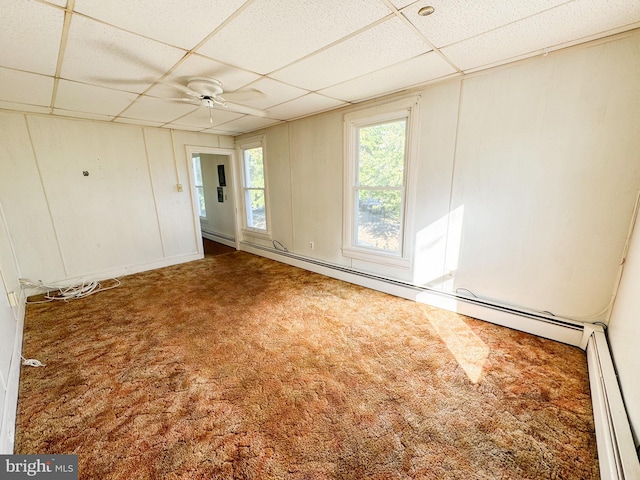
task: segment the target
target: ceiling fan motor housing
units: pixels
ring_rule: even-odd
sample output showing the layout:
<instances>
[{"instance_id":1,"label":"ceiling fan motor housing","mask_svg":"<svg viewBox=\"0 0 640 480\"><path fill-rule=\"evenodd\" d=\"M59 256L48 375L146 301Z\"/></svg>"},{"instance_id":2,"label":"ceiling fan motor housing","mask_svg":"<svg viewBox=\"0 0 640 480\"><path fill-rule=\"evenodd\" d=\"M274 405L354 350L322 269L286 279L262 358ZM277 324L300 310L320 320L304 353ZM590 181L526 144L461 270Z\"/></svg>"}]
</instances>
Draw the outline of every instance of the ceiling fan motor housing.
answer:
<instances>
[{"instance_id":1,"label":"ceiling fan motor housing","mask_svg":"<svg viewBox=\"0 0 640 480\"><path fill-rule=\"evenodd\" d=\"M221 82L216 79L212 78L204 77L194 77L188 80L187 87L188 88L202 97L217 97L223 93L223 88Z\"/></svg>"}]
</instances>

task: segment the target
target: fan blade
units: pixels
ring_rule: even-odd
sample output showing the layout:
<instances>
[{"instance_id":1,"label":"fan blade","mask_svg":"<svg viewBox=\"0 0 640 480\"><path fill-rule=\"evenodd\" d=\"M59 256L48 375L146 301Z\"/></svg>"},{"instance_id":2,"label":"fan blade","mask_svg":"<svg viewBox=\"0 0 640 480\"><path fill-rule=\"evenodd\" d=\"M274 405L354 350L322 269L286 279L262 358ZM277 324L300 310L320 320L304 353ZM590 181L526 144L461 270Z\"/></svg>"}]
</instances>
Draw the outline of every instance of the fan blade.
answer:
<instances>
[{"instance_id":1,"label":"fan blade","mask_svg":"<svg viewBox=\"0 0 640 480\"><path fill-rule=\"evenodd\" d=\"M165 85L180 91L188 95L197 98L201 95L199 93L195 92L184 85L174 82L163 79L160 79L155 82L157 83Z\"/></svg>"},{"instance_id":2,"label":"fan blade","mask_svg":"<svg viewBox=\"0 0 640 480\"><path fill-rule=\"evenodd\" d=\"M268 114L266 111L244 105L234 103L230 102L226 102L222 105L228 110L239 113L243 113L255 116L264 117Z\"/></svg>"},{"instance_id":3,"label":"fan blade","mask_svg":"<svg viewBox=\"0 0 640 480\"><path fill-rule=\"evenodd\" d=\"M166 98L165 100L171 101L175 102L188 103L196 105L201 103L201 101L197 98Z\"/></svg>"},{"instance_id":4,"label":"fan blade","mask_svg":"<svg viewBox=\"0 0 640 480\"><path fill-rule=\"evenodd\" d=\"M241 90L237 90L232 92L224 92L224 98L235 102L240 101L240 102L245 101L252 100L265 97L264 93L258 90L254 89L245 89Z\"/></svg>"}]
</instances>

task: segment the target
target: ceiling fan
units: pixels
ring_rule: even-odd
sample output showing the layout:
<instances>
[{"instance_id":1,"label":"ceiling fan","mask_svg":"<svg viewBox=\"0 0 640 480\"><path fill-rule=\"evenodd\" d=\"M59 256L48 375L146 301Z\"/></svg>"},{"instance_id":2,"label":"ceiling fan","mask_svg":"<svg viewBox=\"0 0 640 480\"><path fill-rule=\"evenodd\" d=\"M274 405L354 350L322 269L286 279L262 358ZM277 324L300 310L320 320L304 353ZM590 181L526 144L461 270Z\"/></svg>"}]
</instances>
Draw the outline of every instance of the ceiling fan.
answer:
<instances>
[{"instance_id":1,"label":"ceiling fan","mask_svg":"<svg viewBox=\"0 0 640 480\"><path fill-rule=\"evenodd\" d=\"M195 104L199 104L208 108L209 112L210 123L213 123L212 113L212 109L219 107L229 110L229 111L263 117L268 113L266 111L241 104L228 101L231 99L246 100L264 95L257 90L243 90L235 92L229 92L225 93L221 82L215 78L209 77L193 77L188 79L186 86L179 84L172 84L170 85L185 93L188 97L171 99L177 101Z\"/></svg>"}]
</instances>

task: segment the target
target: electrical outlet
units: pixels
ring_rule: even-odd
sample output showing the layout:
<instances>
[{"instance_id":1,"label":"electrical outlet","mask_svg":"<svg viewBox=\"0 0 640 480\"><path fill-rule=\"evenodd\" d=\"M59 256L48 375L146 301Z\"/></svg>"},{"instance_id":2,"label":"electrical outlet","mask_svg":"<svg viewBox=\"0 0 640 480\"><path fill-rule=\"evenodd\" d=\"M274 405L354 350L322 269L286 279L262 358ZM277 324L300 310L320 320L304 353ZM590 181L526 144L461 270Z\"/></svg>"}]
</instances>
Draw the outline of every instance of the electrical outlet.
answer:
<instances>
[{"instance_id":1,"label":"electrical outlet","mask_svg":"<svg viewBox=\"0 0 640 480\"><path fill-rule=\"evenodd\" d=\"M313 249L314 251L315 245L313 241L310 241L309 243L309 247L312 251Z\"/></svg>"},{"instance_id":2,"label":"electrical outlet","mask_svg":"<svg viewBox=\"0 0 640 480\"><path fill-rule=\"evenodd\" d=\"M16 307L18 303L16 294L12 291L7 294L8 299L10 307Z\"/></svg>"}]
</instances>

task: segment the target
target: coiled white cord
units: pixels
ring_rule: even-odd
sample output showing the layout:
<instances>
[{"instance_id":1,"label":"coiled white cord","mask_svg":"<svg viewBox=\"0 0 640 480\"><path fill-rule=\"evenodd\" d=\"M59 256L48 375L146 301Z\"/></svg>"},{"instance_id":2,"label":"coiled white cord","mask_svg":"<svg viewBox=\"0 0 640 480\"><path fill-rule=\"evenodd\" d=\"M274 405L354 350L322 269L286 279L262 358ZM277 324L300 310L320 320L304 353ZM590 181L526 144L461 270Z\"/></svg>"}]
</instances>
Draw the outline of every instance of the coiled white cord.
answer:
<instances>
[{"instance_id":1,"label":"coiled white cord","mask_svg":"<svg viewBox=\"0 0 640 480\"><path fill-rule=\"evenodd\" d=\"M98 292L115 288L122 283L117 279L110 279L114 284L109 286L103 286L99 281L85 282L81 284L67 287L51 284L47 284L39 280L37 281L21 278L20 283L23 288L31 288L46 289L47 291L44 296L46 300L42 301L28 302L26 303L43 303L55 300L62 300L66 301L74 299L83 298Z\"/></svg>"},{"instance_id":2,"label":"coiled white cord","mask_svg":"<svg viewBox=\"0 0 640 480\"><path fill-rule=\"evenodd\" d=\"M22 365L34 367L44 367L47 365L42 363L39 360L35 359L26 359L22 356L21 355L22 361Z\"/></svg>"}]
</instances>

